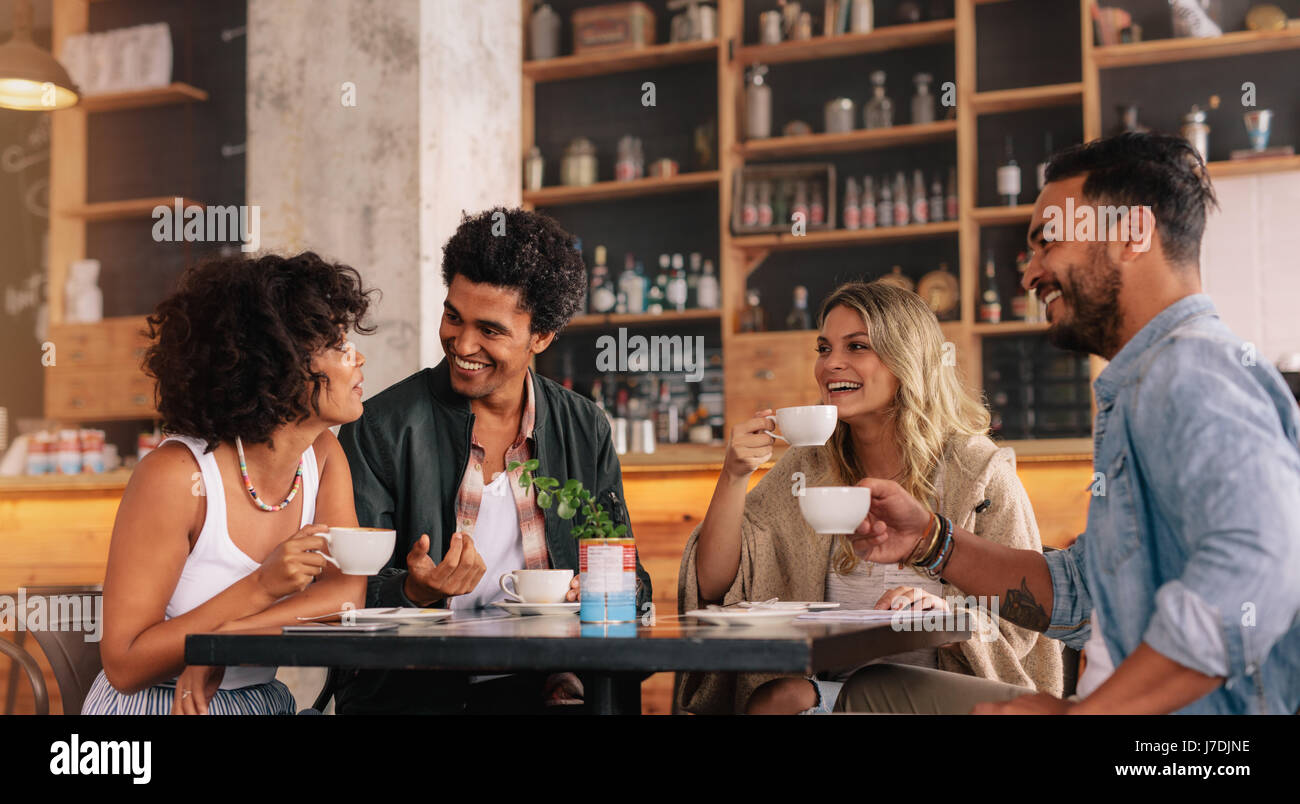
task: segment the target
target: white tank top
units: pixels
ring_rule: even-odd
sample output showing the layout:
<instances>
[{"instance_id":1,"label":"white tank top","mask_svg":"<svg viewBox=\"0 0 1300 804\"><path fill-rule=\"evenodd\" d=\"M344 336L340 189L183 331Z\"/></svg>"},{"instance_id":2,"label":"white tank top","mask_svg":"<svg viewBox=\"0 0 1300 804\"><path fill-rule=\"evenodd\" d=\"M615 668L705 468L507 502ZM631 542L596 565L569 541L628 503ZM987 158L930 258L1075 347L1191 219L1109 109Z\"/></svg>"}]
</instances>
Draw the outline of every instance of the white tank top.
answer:
<instances>
[{"instance_id":1,"label":"white tank top","mask_svg":"<svg viewBox=\"0 0 1300 804\"><path fill-rule=\"evenodd\" d=\"M165 609L167 620L179 616L197 607L259 568L260 562L254 560L235 545L229 536L224 488L214 453L204 453L205 441L184 436L170 436L161 443L175 441L185 445L195 457L200 469L206 503L206 514L202 529L187 559L174 591ZM300 528L313 522L319 485L319 472L313 449L310 445L303 454L302 513ZM235 689L269 682L275 678L277 668L228 666L220 685L221 689Z\"/></svg>"}]
</instances>

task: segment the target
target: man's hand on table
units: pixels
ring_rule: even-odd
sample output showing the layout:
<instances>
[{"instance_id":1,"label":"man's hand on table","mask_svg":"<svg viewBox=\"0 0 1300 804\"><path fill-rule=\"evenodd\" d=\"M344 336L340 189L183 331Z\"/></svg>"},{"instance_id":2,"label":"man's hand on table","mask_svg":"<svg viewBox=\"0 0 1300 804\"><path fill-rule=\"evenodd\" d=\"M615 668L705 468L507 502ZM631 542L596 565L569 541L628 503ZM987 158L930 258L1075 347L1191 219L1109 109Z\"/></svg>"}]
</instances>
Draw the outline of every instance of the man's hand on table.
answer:
<instances>
[{"instance_id":1,"label":"man's hand on table","mask_svg":"<svg viewBox=\"0 0 1300 804\"><path fill-rule=\"evenodd\" d=\"M566 594L566 602L574 602L580 600L580 578L576 575L571 580L570 587Z\"/></svg>"},{"instance_id":2,"label":"man's hand on table","mask_svg":"<svg viewBox=\"0 0 1300 804\"><path fill-rule=\"evenodd\" d=\"M404 592L409 600L423 606L431 604L450 597L469 593L476 587L486 571L485 563L468 534L455 532L441 563L435 563L428 554L429 537L424 533L408 554L407 559L408 574L404 584Z\"/></svg>"}]
</instances>

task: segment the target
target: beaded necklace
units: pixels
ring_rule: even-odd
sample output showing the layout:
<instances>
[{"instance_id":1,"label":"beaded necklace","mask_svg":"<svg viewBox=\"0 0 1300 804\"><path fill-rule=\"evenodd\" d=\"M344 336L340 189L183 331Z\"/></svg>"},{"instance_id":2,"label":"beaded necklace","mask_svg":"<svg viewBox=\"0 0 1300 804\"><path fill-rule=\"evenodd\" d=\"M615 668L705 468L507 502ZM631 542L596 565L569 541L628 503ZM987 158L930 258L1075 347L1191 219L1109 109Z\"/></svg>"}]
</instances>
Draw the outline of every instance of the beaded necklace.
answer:
<instances>
[{"instance_id":1,"label":"beaded necklace","mask_svg":"<svg viewBox=\"0 0 1300 804\"><path fill-rule=\"evenodd\" d=\"M299 462L291 490L286 498L278 504L273 506L265 503L260 499L251 483L248 473L241 439L237 435L236 442L240 471L243 482L255 505L264 512L278 512L288 506L295 498L302 486L303 462L301 458Z\"/></svg>"}]
</instances>

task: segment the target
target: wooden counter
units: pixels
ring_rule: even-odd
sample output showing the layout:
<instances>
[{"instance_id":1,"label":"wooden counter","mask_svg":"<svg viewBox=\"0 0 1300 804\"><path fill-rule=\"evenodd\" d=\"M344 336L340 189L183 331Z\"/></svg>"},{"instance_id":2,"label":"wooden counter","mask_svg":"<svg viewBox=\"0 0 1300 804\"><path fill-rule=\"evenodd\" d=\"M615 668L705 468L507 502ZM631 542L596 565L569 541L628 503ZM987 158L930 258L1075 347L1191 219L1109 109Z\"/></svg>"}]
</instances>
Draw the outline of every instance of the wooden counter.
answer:
<instances>
[{"instance_id":1,"label":"wooden counter","mask_svg":"<svg viewBox=\"0 0 1300 804\"><path fill-rule=\"evenodd\" d=\"M102 583L113 521L130 473L123 471L101 475L0 478L0 594L12 594L21 586ZM691 445L661 446L655 455L627 455L622 458L625 494L642 561L653 581L656 610L663 615L676 615L677 575L685 542L706 511L725 454L722 447ZM1045 545L1067 547L1084 528L1092 472L1089 439L1069 441L1008 443L1018 451L1018 474L1032 502ZM671 703L672 674L655 674L643 686L643 708L648 713L668 713ZM18 684L17 711L31 711L30 691L25 682ZM751 483L758 483L767 467L756 472Z\"/></svg>"}]
</instances>

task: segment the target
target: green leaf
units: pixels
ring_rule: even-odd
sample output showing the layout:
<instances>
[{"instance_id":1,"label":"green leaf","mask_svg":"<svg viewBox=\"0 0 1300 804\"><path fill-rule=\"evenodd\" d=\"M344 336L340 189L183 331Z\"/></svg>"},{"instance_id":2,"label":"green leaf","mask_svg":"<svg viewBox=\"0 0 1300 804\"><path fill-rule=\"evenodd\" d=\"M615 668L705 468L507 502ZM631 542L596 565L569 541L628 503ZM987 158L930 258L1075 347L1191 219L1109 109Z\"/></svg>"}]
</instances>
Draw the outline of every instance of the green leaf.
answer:
<instances>
[{"instance_id":1,"label":"green leaf","mask_svg":"<svg viewBox=\"0 0 1300 804\"><path fill-rule=\"evenodd\" d=\"M560 518L565 519L571 519L576 513L576 508L567 500L561 499L557 508L557 513Z\"/></svg>"},{"instance_id":2,"label":"green leaf","mask_svg":"<svg viewBox=\"0 0 1300 804\"><path fill-rule=\"evenodd\" d=\"M584 502L589 501L593 498L590 492L584 488L580 490L580 497Z\"/></svg>"},{"instance_id":3,"label":"green leaf","mask_svg":"<svg viewBox=\"0 0 1300 804\"><path fill-rule=\"evenodd\" d=\"M564 488L569 491L579 490L582 486L581 481L575 478L571 478L564 483Z\"/></svg>"},{"instance_id":4,"label":"green leaf","mask_svg":"<svg viewBox=\"0 0 1300 804\"><path fill-rule=\"evenodd\" d=\"M527 489L534 482L531 476L527 474L522 474L519 481L521 488Z\"/></svg>"},{"instance_id":5,"label":"green leaf","mask_svg":"<svg viewBox=\"0 0 1300 804\"><path fill-rule=\"evenodd\" d=\"M620 537L626 534L628 530L627 524L621 524L615 527L613 532L616 537Z\"/></svg>"},{"instance_id":6,"label":"green leaf","mask_svg":"<svg viewBox=\"0 0 1300 804\"><path fill-rule=\"evenodd\" d=\"M553 501L552 495L545 491L538 491L537 496L537 504L544 509L549 509Z\"/></svg>"},{"instance_id":7,"label":"green leaf","mask_svg":"<svg viewBox=\"0 0 1300 804\"><path fill-rule=\"evenodd\" d=\"M540 465L539 460L535 459L531 459L524 463L525 468L529 471L534 471L538 469Z\"/></svg>"},{"instance_id":8,"label":"green leaf","mask_svg":"<svg viewBox=\"0 0 1300 804\"><path fill-rule=\"evenodd\" d=\"M507 464L507 471L513 471L524 464L517 461L513 461Z\"/></svg>"}]
</instances>

